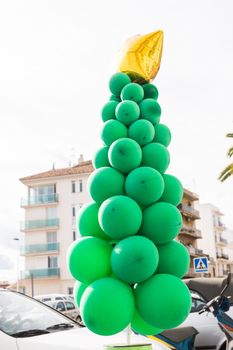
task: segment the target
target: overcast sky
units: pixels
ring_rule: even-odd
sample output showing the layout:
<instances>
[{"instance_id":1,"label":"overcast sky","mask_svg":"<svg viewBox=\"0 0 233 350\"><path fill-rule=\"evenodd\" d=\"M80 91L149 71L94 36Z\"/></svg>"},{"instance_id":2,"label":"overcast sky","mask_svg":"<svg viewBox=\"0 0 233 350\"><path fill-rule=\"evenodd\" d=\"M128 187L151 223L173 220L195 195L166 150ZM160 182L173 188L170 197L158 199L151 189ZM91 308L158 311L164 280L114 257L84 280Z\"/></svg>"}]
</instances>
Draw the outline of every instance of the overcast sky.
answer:
<instances>
[{"instance_id":1,"label":"overcast sky","mask_svg":"<svg viewBox=\"0 0 233 350\"><path fill-rule=\"evenodd\" d=\"M233 177L221 185L217 179L219 173L230 161L226 156L227 149L232 145L231 140L225 137L226 132L233 132L233 1L197 0L193 1L181 0L124 0L112 1L102 0L94 1L48 0L8 1L0 0L0 147L1 151L0 212L0 279L9 277L9 272L16 258L15 252L18 242L12 239L19 236L19 222L23 217L23 211L20 207L20 197L25 196L26 191L18 179L22 177L51 169L54 162L56 168L68 166L70 160L82 153L86 159L90 159L100 144L99 132L101 125L100 110L109 97L108 81L114 70L114 62L118 52L125 40L137 34L143 34L159 29L164 30L164 47L161 68L154 82L160 93L159 101L162 108L161 122L170 127L173 137L170 147L171 163L167 172L178 176L185 187L199 194L201 203L209 202L219 207L224 214L223 221L229 228L233 228ZM6 256L10 256L13 261L7 260Z\"/></svg>"}]
</instances>

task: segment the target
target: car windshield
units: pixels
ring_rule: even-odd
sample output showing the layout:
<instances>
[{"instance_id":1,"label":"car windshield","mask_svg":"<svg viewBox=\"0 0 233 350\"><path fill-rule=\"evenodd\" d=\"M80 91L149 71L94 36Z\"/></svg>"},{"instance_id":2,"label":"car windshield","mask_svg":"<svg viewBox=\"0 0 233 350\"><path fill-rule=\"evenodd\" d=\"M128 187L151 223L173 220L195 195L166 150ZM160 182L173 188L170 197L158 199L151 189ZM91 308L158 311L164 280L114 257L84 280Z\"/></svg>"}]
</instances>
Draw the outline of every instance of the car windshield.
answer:
<instances>
[{"instance_id":1,"label":"car windshield","mask_svg":"<svg viewBox=\"0 0 233 350\"><path fill-rule=\"evenodd\" d=\"M15 335L20 332L25 332L35 330L46 331L47 329L52 330L59 329L59 327L53 329L53 326L63 324L61 325L67 324L76 325L76 324L64 316L60 315L56 312L44 305L37 301L19 293L8 291L0 291L0 330L10 335ZM62 328L66 329L65 327Z\"/></svg>"}]
</instances>

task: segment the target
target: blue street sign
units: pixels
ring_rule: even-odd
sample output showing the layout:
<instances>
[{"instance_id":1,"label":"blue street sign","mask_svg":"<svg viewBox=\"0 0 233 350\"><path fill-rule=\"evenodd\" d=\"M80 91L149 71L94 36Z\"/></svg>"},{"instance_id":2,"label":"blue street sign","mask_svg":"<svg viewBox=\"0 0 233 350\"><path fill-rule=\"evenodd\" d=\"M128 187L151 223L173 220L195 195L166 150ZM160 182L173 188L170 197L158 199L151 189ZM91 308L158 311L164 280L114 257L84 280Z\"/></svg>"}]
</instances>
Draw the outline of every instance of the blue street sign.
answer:
<instances>
[{"instance_id":1,"label":"blue street sign","mask_svg":"<svg viewBox=\"0 0 233 350\"><path fill-rule=\"evenodd\" d=\"M200 258L195 258L193 259L194 269L196 273L199 273L208 272L208 262L207 257L198 257Z\"/></svg>"}]
</instances>

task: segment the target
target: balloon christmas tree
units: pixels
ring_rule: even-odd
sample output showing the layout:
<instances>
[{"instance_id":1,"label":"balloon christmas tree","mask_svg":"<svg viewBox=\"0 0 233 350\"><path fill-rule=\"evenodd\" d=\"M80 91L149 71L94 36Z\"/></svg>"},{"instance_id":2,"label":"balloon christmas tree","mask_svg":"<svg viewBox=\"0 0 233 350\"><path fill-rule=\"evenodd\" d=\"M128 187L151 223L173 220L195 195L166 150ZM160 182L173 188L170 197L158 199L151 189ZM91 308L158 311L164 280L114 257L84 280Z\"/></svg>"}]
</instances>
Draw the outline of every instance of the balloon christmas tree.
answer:
<instances>
[{"instance_id":1,"label":"balloon christmas tree","mask_svg":"<svg viewBox=\"0 0 233 350\"><path fill-rule=\"evenodd\" d=\"M158 89L151 83L159 69L162 51L163 33L159 31L135 39L126 50L119 67L119 71L111 77L109 84L111 96L108 102L104 105L101 113L103 124L101 134L103 147L97 151L93 159L95 170L90 176L88 182L88 190L93 201L85 205L80 211L77 223L80 238L71 245L67 257L69 269L76 281L74 295L84 323L92 332L102 335L111 335L117 333L130 325L135 332L147 335L157 334L163 330L175 327L184 321L190 311L191 299L188 289L181 279L189 268L189 256L186 249L176 238L182 226L182 217L177 207L183 197L183 190L180 181L173 175L165 174L170 162L168 147L171 137L169 128L160 122L161 109L158 103Z\"/></svg>"}]
</instances>

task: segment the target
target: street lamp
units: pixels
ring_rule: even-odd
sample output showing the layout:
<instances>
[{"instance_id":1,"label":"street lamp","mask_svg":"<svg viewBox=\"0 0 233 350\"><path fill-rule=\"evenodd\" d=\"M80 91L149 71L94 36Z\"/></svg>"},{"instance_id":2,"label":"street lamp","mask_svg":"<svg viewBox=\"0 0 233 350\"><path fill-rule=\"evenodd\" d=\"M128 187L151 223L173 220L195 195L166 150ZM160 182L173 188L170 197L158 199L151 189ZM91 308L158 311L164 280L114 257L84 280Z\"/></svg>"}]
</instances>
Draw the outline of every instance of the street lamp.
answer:
<instances>
[{"instance_id":1,"label":"street lamp","mask_svg":"<svg viewBox=\"0 0 233 350\"><path fill-rule=\"evenodd\" d=\"M17 269L16 275L17 273L16 280L16 290L19 291L19 250L18 248L17 255L17 263L16 261L17 266L16 271ZM19 243L19 239L20 238L16 237L12 239L15 241L18 241Z\"/></svg>"}]
</instances>

